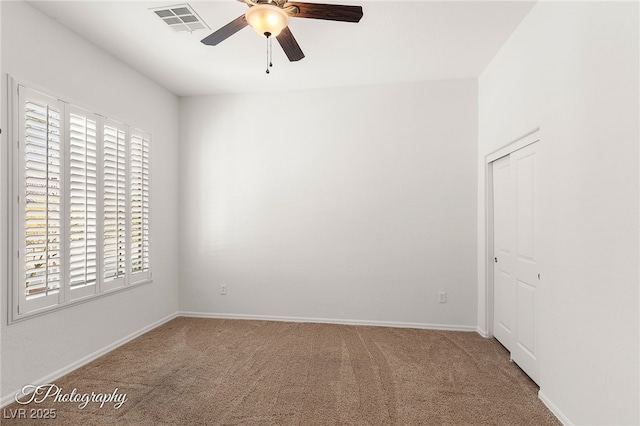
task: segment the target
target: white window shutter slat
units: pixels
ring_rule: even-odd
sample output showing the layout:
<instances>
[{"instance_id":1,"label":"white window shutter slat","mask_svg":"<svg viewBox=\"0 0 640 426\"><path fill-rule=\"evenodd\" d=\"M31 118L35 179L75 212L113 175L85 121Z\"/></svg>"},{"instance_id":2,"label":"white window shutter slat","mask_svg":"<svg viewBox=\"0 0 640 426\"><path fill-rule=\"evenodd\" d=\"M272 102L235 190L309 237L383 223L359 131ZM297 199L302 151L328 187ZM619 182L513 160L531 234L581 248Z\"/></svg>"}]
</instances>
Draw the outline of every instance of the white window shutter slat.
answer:
<instances>
[{"instance_id":1,"label":"white window shutter slat","mask_svg":"<svg viewBox=\"0 0 640 426\"><path fill-rule=\"evenodd\" d=\"M108 281L124 278L126 273L126 241L127 237L126 196L126 135L124 127L114 122L104 124L103 133L103 221L103 257L104 265L103 280Z\"/></svg>"},{"instance_id":2,"label":"white window shutter slat","mask_svg":"<svg viewBox=\"0 0 640 426\"><path fill-rule=\"evenodd\" d=\"M61 284L60 268L61 240L61 220L60 213L61 191L61 149L60 145L61 117L61 109L59 103L53 99L47 102L45 98L33 99L28 94L24 107L24 177L23 184L25 200L24 205L25 251L24 255L25 279L24 291L27 300L59 292Z\"/></svg>"},{"instance_id":3,"label":"white window shutter slat","mask_svg":"<svg viewBox=\"0 0 640 426\"><path fill-rule=\"evenodd\" d=\"M148 277L149 273L149 157L150 136L141 132L134 131L130 141L130 211L131 217L130 222L131 242L130 246L131 260L131 270L132 274L142 273L144 277Z\"/></svg>"},{"instance_id":4,"label":"white window shutter slat","mask_svg":"<svg viewBox=\"0 0 640 426\"><path fill-rule=\"evenodd\" d=\"M85 296L94 292L97 279L95 267L97 259L97 204L97 117L93 114L73 107L69 117L69 221L69 285L73 295ZM85 289L90 286L94 289Z\"/></svg>"}]
</instances>

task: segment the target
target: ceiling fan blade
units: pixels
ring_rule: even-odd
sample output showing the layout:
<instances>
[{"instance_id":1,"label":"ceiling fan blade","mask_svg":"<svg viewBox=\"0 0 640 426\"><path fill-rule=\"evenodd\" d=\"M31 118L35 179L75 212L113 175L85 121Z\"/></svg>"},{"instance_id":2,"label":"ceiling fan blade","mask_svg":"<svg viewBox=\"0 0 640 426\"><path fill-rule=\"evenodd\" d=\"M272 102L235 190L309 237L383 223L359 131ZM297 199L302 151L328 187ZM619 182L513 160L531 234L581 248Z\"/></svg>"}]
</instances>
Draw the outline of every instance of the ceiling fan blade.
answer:
<instances>
[{"instance_id":1,"label":"ceiling fan blade","mask_svg":"<svg viewBox=\"0 0 640 426\"><path fill-rule=\"evenodd\" d=\"M201 40L202 44L215 46L248 25L244 14L237 18L208 36Z\"/></svg>"},{"instance_id":2,"label":"ceiling fan blade","mask_svg":"<svg viewBox=\"0 0 640 426\"><path fill-rule=\"evenodd\" d=\"M286 6L294 6L298 8L299 12L296 14L292 14L291 17L320 19L336 21L353 22L359 22L363 15L362 7L360 6L337 5L329 4L293 2L289 2L284 5Z\"/></svg>"},{"instance_id":3,"label":"ceiling fan blade","mask_svg":"<svg viewBox=\"0 0 640 426\"><path fill-rule=\"evenodd\" d=\"M304 58L305 56L293 35L289 28L285 27L276 38L279 43L290 61L298 61Z\"/></svg>"}]
</instances>

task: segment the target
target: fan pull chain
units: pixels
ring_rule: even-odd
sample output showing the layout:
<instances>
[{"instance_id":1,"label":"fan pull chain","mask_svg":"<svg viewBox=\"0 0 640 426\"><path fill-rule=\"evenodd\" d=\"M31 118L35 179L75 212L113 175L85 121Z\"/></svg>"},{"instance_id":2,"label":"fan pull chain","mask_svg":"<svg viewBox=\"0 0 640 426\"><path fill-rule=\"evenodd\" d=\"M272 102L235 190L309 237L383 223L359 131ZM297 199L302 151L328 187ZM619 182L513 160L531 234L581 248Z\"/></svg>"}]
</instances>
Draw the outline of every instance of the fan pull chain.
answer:
<instances>
[{"instance_id":1,"label":"fan pull chain","mask_svg":"<svg viewBox=\"0 0 640 426\"><path fill-rule=\"evenodd\" d=\"M272 39L270 36L269 41L270 45L269 46L269 67L272 67L272 50L273 52L272 43Z\"/></svg>"},{"instance_id":2,"label":"fan pull chain","mask_svg":"<svg viewBox=\"0 0 640 426\"><path fill-rule=\"evenodd\" d=\"M272 67L272 40L270 36L271 34L267 32L265 35L267 39L267 66L266 73L269 74L270 72L269 68Z\"/></svg>"}]
</instances>

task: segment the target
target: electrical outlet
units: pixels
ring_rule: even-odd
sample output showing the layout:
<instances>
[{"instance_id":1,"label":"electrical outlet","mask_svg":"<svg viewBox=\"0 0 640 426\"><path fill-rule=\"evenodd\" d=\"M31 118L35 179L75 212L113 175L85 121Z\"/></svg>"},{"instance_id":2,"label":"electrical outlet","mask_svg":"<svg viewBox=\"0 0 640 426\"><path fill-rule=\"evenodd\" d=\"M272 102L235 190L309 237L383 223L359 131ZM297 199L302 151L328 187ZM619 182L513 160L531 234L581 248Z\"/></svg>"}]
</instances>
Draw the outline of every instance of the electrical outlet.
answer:
<instances>
[{"instance_id":1,"label":"electrical outlet","mask_svg":"<svg viewBox=\"0 0 640 426\"><path fill-rule=\"evenodd\" d=\"M221 285L221 290L220 294L223 295L227 295L227 285Z\"/></svg>"},{"instance_id":2,"label":"electrical outlet","mask_svg":"<svg viewBox=\"0 0 640 426\"><path fill-rule=\"evenodd\" d=\"M439 292L438 295L438 302L441 303L446 303L447 301L447 293L445 292Z\"/></svg>"}]
</instances>

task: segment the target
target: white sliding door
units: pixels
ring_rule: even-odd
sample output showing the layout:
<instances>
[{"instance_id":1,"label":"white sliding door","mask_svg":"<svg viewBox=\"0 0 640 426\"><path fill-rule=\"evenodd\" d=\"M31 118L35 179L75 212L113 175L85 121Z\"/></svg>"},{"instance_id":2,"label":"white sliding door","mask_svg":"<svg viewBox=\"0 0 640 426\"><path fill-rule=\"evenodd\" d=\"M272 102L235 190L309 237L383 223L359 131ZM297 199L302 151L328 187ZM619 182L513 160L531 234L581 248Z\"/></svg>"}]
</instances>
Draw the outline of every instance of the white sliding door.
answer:
<instances>
[{"instance_id":1,"label":"white sliding door","mask_svg":"<svg viewBox=\"0 0 640 426\"><path fill-rule=\"evenodd\" d=\"M534 381L538 381L538 344L537 327L540 307L537 302L538 273L537 215L538 208L537 185L538 171L537 144L533 143L498 159L493 162L494 256L494 335L511 353L512 358Z\"/></svg>"}]
</instances>

